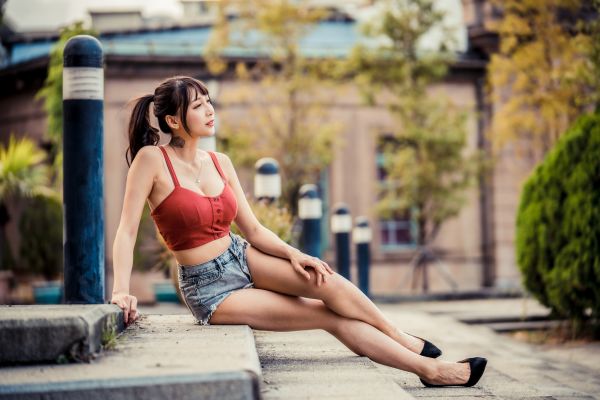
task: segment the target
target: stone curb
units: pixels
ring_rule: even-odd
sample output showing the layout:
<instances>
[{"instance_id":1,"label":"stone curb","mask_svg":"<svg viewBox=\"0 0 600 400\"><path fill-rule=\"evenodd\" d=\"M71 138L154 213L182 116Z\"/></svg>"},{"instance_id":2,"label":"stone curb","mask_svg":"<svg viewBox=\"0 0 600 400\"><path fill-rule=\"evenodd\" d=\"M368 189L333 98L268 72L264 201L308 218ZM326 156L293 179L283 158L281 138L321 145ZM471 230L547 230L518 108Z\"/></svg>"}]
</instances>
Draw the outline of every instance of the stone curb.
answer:
<instances>
[{"instance_id":1,"label":"stone curb","mask_svg":"<svg viewBox=\"0 0 600 400\"><path fill-rule=\"evenodd\" d=\"M197 399L260 399L260 385L262 375L253 333L247 325L199 326L190 315L142 315L136 323L132 324L119 336L111 350L104 351L90 363L78 363L59 365L31 365L0 368L0 399L98 399Z\"/></svg>"},{"instance_id":2,"label":"stone curb","mask_svg":"<svg viewBox=\"0 0 600 400\"><path fill-rule=\"evenodd\" d=\"M116 335L124 329L123 315L121 309L115 305L98 304L100 305L48 305L20 306L0 306L0 364L4 365L30 363L43 363L60 361L61 357L66 357L66 360L83 361L89 361L102 347L103 335L105 340Z\"/></svg>"}]
</instances>

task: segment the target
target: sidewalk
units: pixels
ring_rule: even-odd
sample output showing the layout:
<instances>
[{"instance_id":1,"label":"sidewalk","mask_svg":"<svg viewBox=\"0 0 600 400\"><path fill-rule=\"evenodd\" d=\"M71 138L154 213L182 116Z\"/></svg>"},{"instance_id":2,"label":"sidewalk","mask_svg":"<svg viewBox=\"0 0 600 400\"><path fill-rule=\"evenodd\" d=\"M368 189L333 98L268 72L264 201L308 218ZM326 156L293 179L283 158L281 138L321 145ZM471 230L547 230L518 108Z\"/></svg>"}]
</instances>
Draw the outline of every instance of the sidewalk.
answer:
<instances>
[{"instance_id":1,"label":"sidewalk","mask_svg":"<svg viewBox=\"0 0 600 400\"><path fill-rule=\"evenodd\" d=\"M283 333L258 331L254 333L264 378L262 392L265 399L323 399L352 398L403 399L408 398L431 399L455 398L468 399L596 399L600 394L600 349L597 343L580 346L575 354L586 353L585 362L575 362L573 350L566 348L529 345L499 334L484 326L473 326L458 322L456 318L463 318L493 314L519 316L533 314L542 314L548 311L532 300L510 299L469 301L408 303L395 305L381 304L380 308L402 329L430 340L443 349L442 360L457 361L470 356L484 356L489 360L486 372L478 384L471 388L424 388L416 375L374 363L364 357L357 357L330 335L322 331L288 332ZM381 378L374 375L373 367L380 372ZM389 382L396 384L396 390L389 387Z\"/></svg>"},{"instance_id":2,"label":"sidewalk","mask_svg":"<svg viewBox=\"0 0 600 400\"><path fill-rule=\"evenodd\" d=\"M511 309L516 316L522 314L523 299L504 299L462 302L425 303L394 305L381 305L382 310L400 327L416 335L422 335L443 349L444 353L441 359L457 361L470 356L485 356L488 360L487 369L479 384L472 388L432 389L423 387L414 375L379 365L380 370L415 397L424 398L440 398L460 396L484 398L521 399L528 398L567 399L596 399L600 394L600 350L597 343L584 345L587 361L576 363L574 358L569 361L568 350L554 345L554 351L549 351L553 346L530 345L496 333L486 326L468 325L457 321L457 318L493 312L506 315ZM544 309L531 300L525 302L526 310L538 312Z\"/></svg>"}]
</instances>

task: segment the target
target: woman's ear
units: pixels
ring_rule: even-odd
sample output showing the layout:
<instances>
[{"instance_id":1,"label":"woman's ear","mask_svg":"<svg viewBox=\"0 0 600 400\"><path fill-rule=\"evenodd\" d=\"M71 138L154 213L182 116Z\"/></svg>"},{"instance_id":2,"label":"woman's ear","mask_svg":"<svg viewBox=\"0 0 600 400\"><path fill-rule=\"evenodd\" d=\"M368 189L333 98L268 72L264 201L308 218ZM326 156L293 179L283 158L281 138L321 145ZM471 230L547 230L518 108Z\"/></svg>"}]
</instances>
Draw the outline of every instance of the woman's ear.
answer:
<instances>
[{"instance_id":1,"label":"woman's ear","mask_svg":"<svg viewBox=\"0 0 600 400\"><path fill-rule=\"evenodd\" d=\"M165 120L170 128L173 130L174 129L178 129L179 127L179 122L177 118L173 116L169 115L168 114L165 118Z\"/></svg>"}]
</instances>

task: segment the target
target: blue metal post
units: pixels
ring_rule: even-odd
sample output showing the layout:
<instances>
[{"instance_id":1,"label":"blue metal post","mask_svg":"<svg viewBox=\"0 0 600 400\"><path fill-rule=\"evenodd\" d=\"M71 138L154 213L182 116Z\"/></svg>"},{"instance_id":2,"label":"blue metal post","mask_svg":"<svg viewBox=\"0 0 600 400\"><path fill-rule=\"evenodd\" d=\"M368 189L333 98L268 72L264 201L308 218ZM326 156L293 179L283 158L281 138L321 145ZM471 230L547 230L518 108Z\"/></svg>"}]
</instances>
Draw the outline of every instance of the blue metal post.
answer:
<instances>
[{"instance_id":1,"label":"blue metal post","mask_svg":"<svg viewBox=\"0 0 600 400\"><path fill-rule=\"evenodd\" d=\"M91 36L80 35L70 39L65 45L63 64L63 172L64 176L63 193L64 227L64 272L65 302L73 304L93 304L104 303L105 267L104 253L103 168L103 55L100 42Z\"/></svg>"},{"instance_id":2,"label":"blue metal post","mask_svg":"<svg viewBox=\"0 0 600 400\"><path fill-rule=\"evenodd\" d=\"M334 208L332 217L331 218L331 231L335 234L336 252L336 261L338 273L345 277L346 279L351 280L350 265L350 232L352 229L352 221L349 208L344 203L338 203Z\"/></svg>"},{"instance_id":3,"label":"blue metal post","mask_svg":"<svg viewBox=\"0 0 600 400\"><path fill-rule=\"evenodd\" d=\"M300 197L299 200L298 213L299 217L302 221L301 245L302 251L315 257L321 257L321 232L320 228L322 215L322 202L318 195L317 186L313 184L305 184L300 188L299 193Z\"/></svg>"},{"instance_id":4,"label":"blue metal post","mask_svg":"<svg viewBox=\"0 0 600 400\"><path fill-rule=\"evenodd\" d=\"M268 204L275 202L281 195L281 178L279 172L279 164L275 159L266 157L258 160L255 165L254 190L254 196L257 200L266 202Z\"/></svg>"},{"instance_id":5,"label":"blue metal post","mask_svg":"<svg viewBox=\"0 0 600 400\"><path fill-rule=\"evenodd\" d=\"M369 271L371 259L370 258L370 244L372 236L367 217L356 217L355 223L355 227L353 231L353 240L356 245L357 264L359 288L366 296L370 297L369 284Z\"/></svg>"}]
</instances>

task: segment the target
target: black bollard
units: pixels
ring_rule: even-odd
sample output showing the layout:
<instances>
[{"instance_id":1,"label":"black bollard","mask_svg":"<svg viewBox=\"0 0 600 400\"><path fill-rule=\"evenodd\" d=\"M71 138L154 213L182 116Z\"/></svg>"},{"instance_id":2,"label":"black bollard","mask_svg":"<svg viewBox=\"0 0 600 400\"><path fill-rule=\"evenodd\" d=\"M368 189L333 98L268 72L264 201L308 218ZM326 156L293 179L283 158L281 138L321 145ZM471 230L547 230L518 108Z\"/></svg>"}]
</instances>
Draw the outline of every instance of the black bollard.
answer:
<instances>
[{"instance_id":1,"label":"black bollard","mask_svg":"<svg viewBox=\"0 0 600 400\"><path fill-rule=\"evenodd\" d=\"M103 55L100 42L91 36L81 35L72 38L65 44L63 64L63 170L64 177L63 194L64 228L64 288L65 304L97 304L104 303L105 289L105 260L103 185L103 104L104 90L103 67Z\"/></svg>"},{"instance_id":2,"label":"black bollard","mask_svg":"<svg viewBox=\"0 0 600 400\"><path fill-rule=\"evenodd\" d=\"M299 191L298 215L302 222L301 240L300 240L302 251L315 257L321 258L321 229L322 207L322 202L318 195L317 186L313 184L304 184Z\"/></svg>"},{"instance_id":3,"label":"black bollard","mask_svg":"<svg viewBox=\"0 0 600 400\"><path fill-rule=\"evenodd\" d=\"M366 296L370 297L369 286L370 251L370 244L372 237L372 235L368 220L366 217L361 216L356 218L355 223L355 227L353 231L353 241L356 245L358 277L358 285L360 289Z\"/></svg>"},{"instance_id":4,"label":"black bollard","mask_svg":"<svg viewBox=\"0 0 600 400\"><path fill-rule=\"evenodd\" d=\"M336 261L338 273L346 278L346 279L351 280L350 266L350 232L352 229L352 221L349 209L344 203L338 203L334 208L332 217L331 218L331 231L335 234L336 252Z\"/></svg>"},{"instance_id":5,"label":"black bollard","mask_svg":"<svg viewBox=\"0 0 600 400\"><path fill-rule=\"evenodd\" d=\"M281 195L281 178L279 172L279 164L275 159L266 157L258 160L255 165L254 190L254 196L257 200L266 202L268 204L275 202Z\"/></svg>"}]
</instances>

